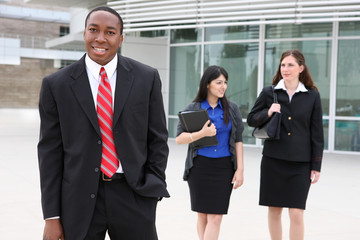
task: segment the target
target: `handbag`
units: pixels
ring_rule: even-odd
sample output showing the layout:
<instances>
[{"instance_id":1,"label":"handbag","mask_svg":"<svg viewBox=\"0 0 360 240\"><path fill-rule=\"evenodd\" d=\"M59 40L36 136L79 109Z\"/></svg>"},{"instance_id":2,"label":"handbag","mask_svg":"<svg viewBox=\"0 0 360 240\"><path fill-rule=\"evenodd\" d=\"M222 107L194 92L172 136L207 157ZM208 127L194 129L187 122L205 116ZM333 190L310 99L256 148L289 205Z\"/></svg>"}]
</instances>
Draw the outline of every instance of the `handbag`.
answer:
<instances>
[{"instance_id":1,"label":"handbag","mask_svg":"<svg viewBox=\"0 0 360 240\"><path fill-rule=\"evenodd\" d=\"M277 112L275 112L270 119L270 120L266 122L266 123L259 127L255 127L253 131L252 136L259 139L265 139L276 140L280 139L280 133L281 117L281 113ZM273 95L274 103L278 103L277 99L277 95L274 90L274 86L272 86Z\"/></svg>"}]
</instances>

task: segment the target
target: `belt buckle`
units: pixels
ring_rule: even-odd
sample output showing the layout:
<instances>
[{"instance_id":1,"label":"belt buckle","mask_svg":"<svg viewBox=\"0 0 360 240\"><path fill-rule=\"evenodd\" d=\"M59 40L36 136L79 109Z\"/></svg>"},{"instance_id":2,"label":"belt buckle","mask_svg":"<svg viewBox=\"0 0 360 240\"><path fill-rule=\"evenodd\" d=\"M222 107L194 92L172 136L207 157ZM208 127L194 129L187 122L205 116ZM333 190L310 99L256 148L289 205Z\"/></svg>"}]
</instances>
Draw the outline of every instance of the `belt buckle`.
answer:
<instances>
[{"instance_id":1,"label":"belt buckle","mask_svg":"<svg viewBox=\"0 0 360 240\"><path fill-rule=\"evenodd\" d=\"M105 181L109 182L113 180L110 178L105 178L105 174L103 172L102 174L102 180Z\"/></svg>"}]
</instances>

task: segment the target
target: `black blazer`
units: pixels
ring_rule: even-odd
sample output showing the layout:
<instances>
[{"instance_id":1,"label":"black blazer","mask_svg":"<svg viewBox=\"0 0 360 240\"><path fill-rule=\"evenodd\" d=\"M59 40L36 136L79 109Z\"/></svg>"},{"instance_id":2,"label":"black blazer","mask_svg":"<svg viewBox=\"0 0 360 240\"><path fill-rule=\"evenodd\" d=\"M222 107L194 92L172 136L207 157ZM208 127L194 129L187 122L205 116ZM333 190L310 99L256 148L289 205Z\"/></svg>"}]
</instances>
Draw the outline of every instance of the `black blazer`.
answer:
<instances>
[{"instance_id":1,"label":"black blazer","mask_svg":"<svg viewBox=\"0 0 360 240\"><path fill-rule=\"evenodd\" d=\"M43 79L40 95L39 110L41 119L40 138L38 145L38 153L41 185L43 214L45 218L60 216L67 235L72 236L76 239L83 239L87 231L94 209L99 184L101 155L102 150L101 137L96 110L85 66L85 55L81 60ZM113 122L114 140L127 182L134 191L143 196L156 198L161 197L169 197L166 187L165 175L168 153L166 122L161 91L161 82L157 70L125 57L119 55L118 60Z\"/></svg>"},{"instance_id":2,"label":"black blazer","mask_svg":"<svg viewBox=\"0 0 360 240\"><path fill-rule=\"evenodd\" d=\"M311 162L312 170L320 171L323 153L324 142L322 118L322 110L320 96L319 92L314 89L308 89L308 92L299 92L294 94L290 103L288 95L283 89L275 90L278 97L278 101L281 106L281 123L280 140L265 140L263 151L263 155L275 158L300 162ZM247 118L248 125L254 127L260 126L269 120L267 113L273 101L272 87L269 86L264 88L258 97L252 109Z\"/></svg>"}]
</instances>

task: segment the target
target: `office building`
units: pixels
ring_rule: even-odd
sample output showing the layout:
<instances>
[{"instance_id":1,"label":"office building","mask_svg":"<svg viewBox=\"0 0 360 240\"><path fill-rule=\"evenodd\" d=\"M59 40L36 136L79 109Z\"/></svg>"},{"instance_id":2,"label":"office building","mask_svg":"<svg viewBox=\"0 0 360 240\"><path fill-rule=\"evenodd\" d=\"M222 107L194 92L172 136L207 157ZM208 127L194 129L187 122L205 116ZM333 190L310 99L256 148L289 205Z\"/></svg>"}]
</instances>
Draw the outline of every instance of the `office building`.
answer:
<instances>
[{"instance_id":1,"label":"office building","mask_svg":"<svg viewBox=\"0 0 360 240\"><path fill-rule=\"evenodd\" d=\"M251 137L252 128L246 125L246 117L263 87L270 84L277 67L281 53L288 49L297 49L303 52L322 99L325 140L325 149L329 152L360 154L360 66L360 0L227 0L223 1L203 0L165 0L151 1L147 0L93 1L64 1L27 0L26 4L29 8L33 6L48 5L68 10L69 34L46 41L46 50L68 52L76 49L75 54L83 51L82 34L84 26L83 20L89 10L96 6L107 5L117 10L123 18L125 39L121 50L122 54L136 59L158 68L163 82L163 93L168 122L169 135L172 139L176 135L177 115L194 97L203 71L209 65L222 65L229 73L229 77L227 94L228 98L236 102L240 108L245 126L244 137L244 145L261 146L261 141ZM73 58L65 60L75 60L78 56L73 53ZM0 65L5 63L2 59L0 54ZM20 54L20 59L26 58Z\"/></svg>"}]
</instances>

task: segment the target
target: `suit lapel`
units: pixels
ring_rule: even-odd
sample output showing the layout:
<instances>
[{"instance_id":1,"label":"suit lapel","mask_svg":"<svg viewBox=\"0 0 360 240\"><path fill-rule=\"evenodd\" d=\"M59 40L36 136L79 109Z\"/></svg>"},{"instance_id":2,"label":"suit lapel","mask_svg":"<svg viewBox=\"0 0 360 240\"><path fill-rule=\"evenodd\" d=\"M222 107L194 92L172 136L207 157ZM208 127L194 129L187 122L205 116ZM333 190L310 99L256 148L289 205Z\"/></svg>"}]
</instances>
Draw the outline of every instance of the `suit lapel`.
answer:
<instances>
[{"instance_id":1,"label":"suit lapel","mask_svg":"<svg viewBox=\"0 0 360 240\"><path fill-rule=\"evenodd\" d=\"M81 107L89 119L95 130L100 137L101 135L100 130L98 122L97 115L92 94L86 70L85 63L85 57L78 61L78 66L74 66L74 70L71 74L71 78L74 80L71 83L72 90L74 91L74 94L78 101Z\"/></svg>"},{"instance_id":2,"label":"suit lapel","mask_svg":"<svg viewBox=\"0 0 360 240\"><path fill-rule=\"evenodd\" d=\"M114 127L119 119L119 118L124 107L131 89L131 87L133 83L134 77L131 73L131 68L127 61L121 56L118 58L117 75L115 93L114 109L113 124Z\"/></svg>"}]
</instances>

